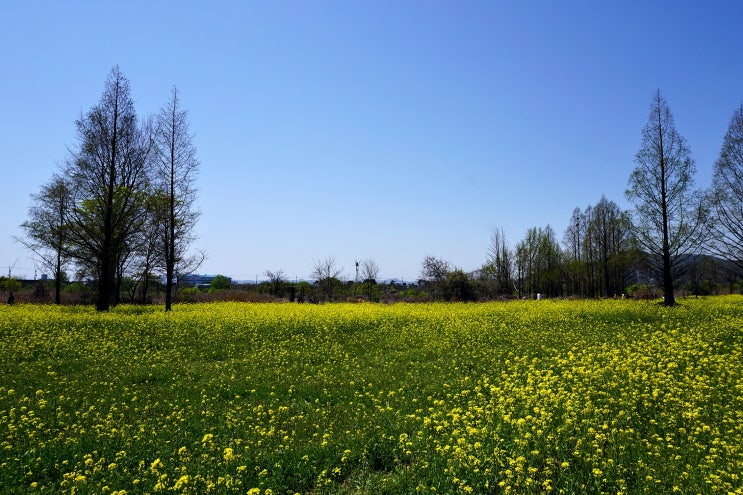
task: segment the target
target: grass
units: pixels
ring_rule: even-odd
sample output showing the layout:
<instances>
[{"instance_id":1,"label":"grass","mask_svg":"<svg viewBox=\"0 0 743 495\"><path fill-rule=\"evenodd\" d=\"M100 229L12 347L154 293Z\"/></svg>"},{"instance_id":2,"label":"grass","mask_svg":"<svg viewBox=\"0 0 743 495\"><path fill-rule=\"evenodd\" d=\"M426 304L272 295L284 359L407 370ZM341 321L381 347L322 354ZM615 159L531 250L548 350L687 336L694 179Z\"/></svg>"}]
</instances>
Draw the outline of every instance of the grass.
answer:
<instances>
[{"instance_id":1,"label":"grass","mask_svg":"<svg viewBox=\"0 0 743 495\"><path fill-rule=\"evenodd\" d=\"M485 304L311 305L220 303L178 306L168 315L161 308L121 307L102 315L87 307L17 306L0 308L0 493L239 493L244 494L471 493L743 493L743 298L733 296L685 301L674 309L636 301L523 301Z\"/></svg>"}]
</instances>

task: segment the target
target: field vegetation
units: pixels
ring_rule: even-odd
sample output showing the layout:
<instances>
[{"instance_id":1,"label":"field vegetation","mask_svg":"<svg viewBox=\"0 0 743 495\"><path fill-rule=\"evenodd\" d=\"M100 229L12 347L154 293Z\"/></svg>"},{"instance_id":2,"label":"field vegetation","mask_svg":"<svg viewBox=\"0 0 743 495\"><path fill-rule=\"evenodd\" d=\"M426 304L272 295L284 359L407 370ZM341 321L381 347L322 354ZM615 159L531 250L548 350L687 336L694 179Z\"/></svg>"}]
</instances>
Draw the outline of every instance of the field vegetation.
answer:
<instances>
[{"instance_id":1,"label":"field vegetation","mask_svg":"<svg viewBox=\"0 0 743 495\"><path fill-rule=\"evenodd\" d=\"M684 300L672 309L644 301L514 301L505 303L355 304L316 305L223 303L175 305L169 314L156 307L122 305L100 314L92 307L17 304L0 308L0 493L192 493L288 494L419 493L743 493L743 297L727 296Z\"/></svg>"}]
</instances>

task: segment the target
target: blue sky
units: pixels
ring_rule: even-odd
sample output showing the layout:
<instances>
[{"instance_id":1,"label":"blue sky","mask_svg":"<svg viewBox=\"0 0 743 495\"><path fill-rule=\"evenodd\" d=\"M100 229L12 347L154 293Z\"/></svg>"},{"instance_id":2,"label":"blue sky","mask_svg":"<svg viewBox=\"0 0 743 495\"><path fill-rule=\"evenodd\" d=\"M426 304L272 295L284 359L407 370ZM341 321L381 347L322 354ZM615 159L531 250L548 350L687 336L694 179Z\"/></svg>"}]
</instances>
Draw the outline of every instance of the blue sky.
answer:
<instances>
[{"instance_id":1,"label":"blue sky","mask_svg":"<svg viewBox=\"0 0 743 495\"><path fill-rule=\"evenodd\" d=\"M351 279L355 259L375 258L382 278L417 279L423 257L432 254L468 271L484 263L492 229L501 227L514 246L530 227L551 225L561 239L574 208L595 204L603 195L627 209L624 193L654 92L659 88L671 107L679 131L687 140L698 166L697 185L706 188L732 113L743 102L742 2L436 1L217 1L207 2L79 2L7 1L0 3L0 165L4 197L0 226L0 273L33 278L32 256L13 240L26 216L31 194L49 179L75 143L74 120L99 101L109 70L116 64L129 79L139 115L155 114L176 84L189 117L201 165L198 182L200 218L195 245L209 256L200 271L247 279L281 269L288 277L308 278L316 261L332 255Z\"/></svg>"}]
</instances>

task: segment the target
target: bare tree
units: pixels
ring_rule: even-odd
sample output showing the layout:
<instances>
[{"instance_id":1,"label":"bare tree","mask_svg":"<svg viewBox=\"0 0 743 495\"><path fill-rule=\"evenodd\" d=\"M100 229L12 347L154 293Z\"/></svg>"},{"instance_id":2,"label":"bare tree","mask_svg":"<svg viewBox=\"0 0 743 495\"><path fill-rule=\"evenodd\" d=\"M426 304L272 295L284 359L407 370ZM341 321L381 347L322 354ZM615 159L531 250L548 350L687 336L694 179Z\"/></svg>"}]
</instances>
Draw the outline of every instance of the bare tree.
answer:
<instances>
[{"instance_id":1,"label":"bare tree","mask_svg":"<svg viewBox=\"0 0 743 495\"><path fill-rule=\"evenodd\" d=\"M98 289L96 309L102 311L117 303L119 298L117 280L128 256L132 251L130 243L135 233L141 226L143 215L143 199L146 193L148 156L150 149L150 134L138 124L128 80L115 66L109 74L101 100L76 122L79 145L68 162L67 173L74 186L76 203L70 214L70 239L76 259L97 275Z\"/></svg>"},{"instance_id":2,"label":"bare tree","mask_svg":"<svg viewBox=\"0 0 743 495\"><path fill-rule=\"evenodd\" d=\"M603 196L595 206L588 206L582 213L579 208L575 208L569 225L563 238L564 278L567 285L568 293L585 297L608 296L622 292L624 281L635 255L631 222L628 213L623 211L613 202Z\"/></svg>"},{"instance_id":3,"label":"bare tree","mask_svg":"<svg viewBox=\"0 0 743 495\"><path fill-rule=\"evenodd\" d=\"M277 297L280 296L283 291L284 287L286 283L286 278L283 270L280 269L275 271L266 270L264 273L267 278L271 288L271 294Z\"/></svg>"},{"instance_id":4,"label":"bare tree","mask_svg":"<svg viewBox=\"0 0 743 495\"><path fill-rule=\"evenodd\" d=\"M638 243L649 256L649 261L663 281L664 305L671 306L675 304L674 289L674 280L683 270L683 266L700 245L705 224L705 212L700 193L693 188L694 183L695 165L685 140L676 130L673 117L665 100L658 90L652 101L649 119L642 132L642 144L635 157L636 167L630 176L626 197L635 204L634 226Z\"/></svg>"},{"instance_id":5,"label":"bare tree","mask_svg":"<svg viewBox=\"0 0 743 495\"><path fill-rule=\"evenodd\" d=\"M333 256L328 256L321 260L317 260L313 268L313 271L311 277L315 279L322 292L327 300L332 300L333 298L335 285L336 286L340 284L340 277L343 271L343 267L338 267L336 260Z\"/></svg>"},{"instance_id":6,"label":"bare tree","mask_svg":"<svg viewBox=\"0 0 743 495\"><path fill-rule=\"evenodd\" d=\"M549 224L543 229L539 229L539 239L537 259L538 263L539 277L541 284L538 289L551 297L561 295L562 252L556 239L556 234Z\"/></svg>"},{"instance_id":7,"label":"bare tree","mask_svg":"<svg viewBox=\"0 0 743 495\"><path fill-rule=\"evenodd\" d=\"M600 284L597 267L597 250L594 244L594 238L588 234L589 226L593 224L595 215L594 206L590 205L584 210L583 221L583 234L582 261L584 269L584 281L585 295L589 297L598 297Z\"/></svg>"},{"instance_id":8,"label":"bare tree","mask_svg":"<svg viewBox=\"0 0 743 495\"><path fill-rule=\"evenodd\" d=\"M362 279L367 286L368 298L371 302L372 298L372 291L373 285L377 283L376 279L377 279L379 272L379 267L377 263L374 259L365 259L361 264L361 275Z\"/></svg>"},{"instance_id":9,"label":"bare tree","mask_svg":"<svg viewBox=\"0 0 743 495\"><path fill-rule=\"evenodd\" d=\"M591 215L589 209L585 214L577 206L573 212L569 225L563 237L564 252L566 261L566 278L569 293L585 297L587 293L586 272L586 265L584 262L584 246L586 237L587 225L586 219Z\"/></svg>"},{"instance_id":10,"label":"bare tree","mask_svg":"<svg viewBox=\"0 0 743 495\"><path fill-rule=\"evenodd\" d=\"M595 253L593 257L596 261L596 271L599 282L596 292L608 297L622 292L625 274L628 272L632 246L631 223L628 214L620 209L616 204L602 196L600 200L593 208L591 221L588 225L586 233L586 244L592 247Z\"/></svg>"},{"instance_id":11,"label":"bare tree","mask_svg":"<svg viewBox=\"0 0 743 495\"><path fill-rule=\"evenodd\" d=\"M729 127L724 139L719 158L716 163L713 178L712 189L709 195L712 203L712 220L711 224L712 232L710 245L712 252L733 264L737 268L738 276L743 272L743 103L733 114Z\"/></svg>"},{"instance_id":12,"label":"bare tree","mask_svg":"<svg viewBox=\"0 0 743 495\"><path fill-rule=\"evenodd\" d=\"M159 231L162 248L162 260L165 270L165 311L171 311L174 281L179 271L187 271L183 263L188 259L186 255L189 244L194 240L193 228L200 214L194 210L196 191L194 183L199 167L192 135L189 131L189 124L186 111L181 109L178 90L174 87L171 94L171 98L158 115L155 137L157 156L155 171L154 187L165 200L165 208L163 214L156 217L163 224Z\"/></svg>"},{"instance_id":13,"label":"bare tree","mask_svg":"<svg viewBox=\"0 0 743 495\"><path fill-rule=\"evenodd\" d=\"M512 258L511 252L506 239L505 233L502 228L493 230L490 244L488 248L488 260L485 268L488 273L495 282L495 292L498 294L509 294L512 292L511 283L513 275Z\"/></svg>"},{"instance_id":14,"label":"bare tree","mask_svg":"<svg viewBox=\"0 0 743 495\"><path fill-rule=\"evenodd\" d=\"M40 193L32 196L33 204L29 209L28 218L21 226L27 236L16 239L34 252L41 264L50 270L55 280L55 304L61 304L61 286L64 267L68 259L67 251L69 239L69 232L68 219L72 205L71 184L62 176L54 175L50 182L42 186Z\"/></svg>"},{"instance_id":15,"label":"bare tree","mask_svg":"<svg viewBox=\"0 0 743 495\"><path fill-rule=\"evenodd\" d=\"M527 244L523 241L519 241L514 248L514 266L515 270L514 277L514 283L519 298L524 297L528 290L526 285L529 272L528 271L528 262L529 254Z\"/></svg>"},{"instance_id":16,"label":"bare tree","mask_svg":"<svg viewBox=\"0 0 743 495\"><path fill-rule=\"evenodd\" d=\"M561 281L563 265L562 252L556 240L556 236L551 226L547 225L545 228L535 227L528 229L524 239L516 245L515 254L515 264L517 276L517 286L520 295L524 293L531 295L542 293L552 297L558 295L562 292Z\"/></svg>"},{"instance_id":17,"label":"bare tree","mask_svg":"<svg viewBox=\"0 0 743 495\"><path fill-rule=\"evenodd\" d=\"M525 294L530 296L539 292L540 281L539 245L541 241L542 229L535 227L528 229L524 239L516 245L516 255L517 271L519 275L519 291L520 295Z\"/></svg>"}]
</instances>

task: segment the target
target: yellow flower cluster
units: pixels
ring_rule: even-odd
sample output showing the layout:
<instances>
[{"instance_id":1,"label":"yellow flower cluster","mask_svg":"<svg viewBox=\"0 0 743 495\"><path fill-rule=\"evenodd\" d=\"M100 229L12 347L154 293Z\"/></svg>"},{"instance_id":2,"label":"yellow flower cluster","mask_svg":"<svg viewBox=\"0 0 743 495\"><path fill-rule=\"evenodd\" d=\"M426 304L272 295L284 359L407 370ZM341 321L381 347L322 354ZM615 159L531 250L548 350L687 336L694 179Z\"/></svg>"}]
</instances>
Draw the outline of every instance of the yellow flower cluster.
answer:
<instances>
[{"instance_id":1,"label":"yellow flower cluster","mask_svg":"<svg viewBox=\"0 0 743 495\"><path fill-rule=\"evenodd\" d=\"M743 493L743 297L689 299L673 309L629 300L586 301L524 301L485 304L313 305L222 303L178 306L167 315L159 308L123 306L101 315L86 307L16 306L0 308L0 488L10 493L234 493L260 495L292 493Z\"/></svg>"}]
</instances>

